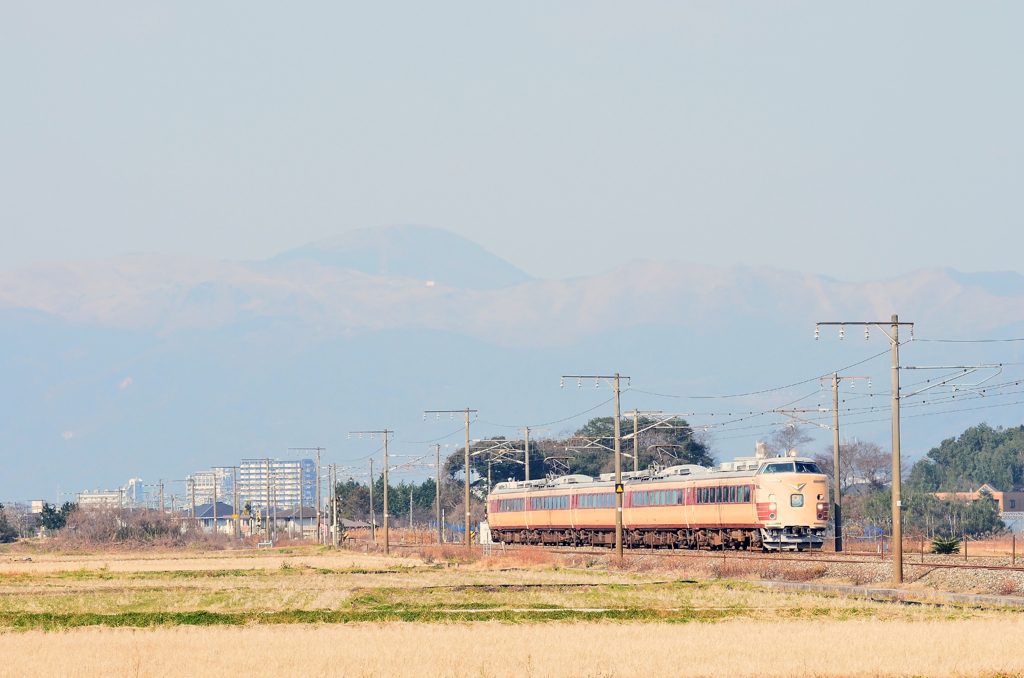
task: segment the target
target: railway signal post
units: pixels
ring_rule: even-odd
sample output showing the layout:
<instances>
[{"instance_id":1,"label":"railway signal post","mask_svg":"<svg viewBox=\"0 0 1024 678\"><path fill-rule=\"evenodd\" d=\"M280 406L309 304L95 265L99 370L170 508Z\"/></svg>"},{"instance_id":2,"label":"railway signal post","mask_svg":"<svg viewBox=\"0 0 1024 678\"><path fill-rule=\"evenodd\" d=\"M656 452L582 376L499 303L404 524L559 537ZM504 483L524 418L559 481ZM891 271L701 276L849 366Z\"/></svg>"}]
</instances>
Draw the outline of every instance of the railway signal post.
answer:
<instances>
[{"instance_id":1,"label":"railway signal post","mask_svg":"<svg viewBox=\"0 0 1024 678\"><path fill-rule=\"evenodd\" d=\"M602 380L612 384L614 393L615 410L614 415L614 453L615 475L615 506L616 510L615 521L615 545L617 558L621 561L623 557L623 497L624 490L622 482L621 453L621 444L620 383L621 377L619 373L612 375L562 375L562 386L566 378L577 379L581 388L583 379L594 379L598 387ZM628 386L630 377L626 378Z\"/></svg>"},{"instance_id":2,"label":"railway signal post","mask_svg":"<svg viewBox=\"0 0 1024 678\"><path fill-rule=\"evenodd\" d=\"M840 325L840 339L844 337L844 325L863 325L865 330L865 339L869 338L869 328L873 325L890 339L891 347L892 443L892 482L893 558L894 562L893 583L898 586L903 584L903 563L901 509L900 420L899 325L909 325L913 339L914 322L900 322L897 314L892 314L890 322L879 321L831 322L816 322L815 338L818 338L818 325ZM884 326L888 324L890 328L887 332Z\"/></svg>"}]
</instances>

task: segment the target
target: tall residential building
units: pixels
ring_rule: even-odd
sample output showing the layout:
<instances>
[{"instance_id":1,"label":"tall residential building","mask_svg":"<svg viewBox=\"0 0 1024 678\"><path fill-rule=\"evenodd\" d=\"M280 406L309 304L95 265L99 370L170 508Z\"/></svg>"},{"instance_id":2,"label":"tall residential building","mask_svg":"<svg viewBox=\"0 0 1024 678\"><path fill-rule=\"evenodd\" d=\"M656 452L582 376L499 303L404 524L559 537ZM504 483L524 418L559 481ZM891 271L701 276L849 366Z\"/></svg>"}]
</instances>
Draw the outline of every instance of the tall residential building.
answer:
<instances>
[{"instance_id":1,"label":"tall residential building","mask_svg":"<svg viewBox=\"0 0 1024 678\"><path fill-rule=\"evenodd\" d=\"M301 506L314 506L316 502L316 463L310 459L293 460L267 459L244 459L240 461L239 476L239 492L241 505L249 504L254 508L267 506L269 492L269 504L277 509L297 508Z\"/></svg>"},{"instance_id":2,"label":"tall residential building","mask_svg":"<svg viewBox=\"0 0 1024 678\"><path fill-rule=\"evenodd\" d=\"M216 468L209 471L198 472L189 476L186 488L186 501L192 502L193 496L196 505L212 503L214 496L214 490L216 486L216 497L218 501L222 501L231 504L233 496L234 468Z\"/></svg>"}]
</instances>

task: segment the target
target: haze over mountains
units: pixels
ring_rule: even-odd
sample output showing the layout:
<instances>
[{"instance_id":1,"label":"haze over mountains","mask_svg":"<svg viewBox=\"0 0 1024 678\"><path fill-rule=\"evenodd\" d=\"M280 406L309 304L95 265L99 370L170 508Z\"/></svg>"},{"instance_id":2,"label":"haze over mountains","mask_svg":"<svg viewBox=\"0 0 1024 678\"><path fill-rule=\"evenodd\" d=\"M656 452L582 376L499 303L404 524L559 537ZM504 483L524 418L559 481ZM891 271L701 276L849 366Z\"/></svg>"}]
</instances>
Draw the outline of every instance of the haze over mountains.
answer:
<instances>
[{"instance_id":1,"label":"haze over mountains","mask_svg":"<svg viewBox=\"0 0 1024 678\"><path fill-rule=\"evenodd\" d=\"M868 283L848 283L766 267L715 268L691 263L634 261L587 278L538 280L468 240L436 228L403 226L361 230L299 247L262 262L226 262L200 258L141 254L96 261L46 262L0 273L0 375L6 383L0 394L0 446L14 467L0 479L0 499L54 498L55 491L114 486L133 476L170 479L244 457L285 455L287 447L326 445L339 463L365 457L376 449L347 439L348 429L394 428L410 453L426 451L426 442L457 429L453 422L423 422L421 410L471 406L481 411L473 435L515 435L515 426L549 423L556 431L611 412L610 404L561 422L608 399L607 390L558 389L561 374L622 372L633 379L623 407L686 412L695 424L712 424L738 412L776 407L810 393L815 407L817 383L737 399L691 400L652 395L709 396L763 390L809 379L886 351L889 345L877 332L865 343L862 328L849 328L843 343L829 330L813 341L815 321L886 319L894 312L916 323L917 338L1010 338L1024 335L1024 276L1014 273L967 273L935 268ZM1020 405L907 421L904 442L917 455L976 421L1020 423ZM943 364L1016 361L1019 344L968 345L915 343L903 348L905 360ZM746 453L778 417L711 430L714 449L723 458ZM848 434L889 442L884 413L845 429ZM853 369L887 386L888 353Z\"/></svg>"}]
</instances>

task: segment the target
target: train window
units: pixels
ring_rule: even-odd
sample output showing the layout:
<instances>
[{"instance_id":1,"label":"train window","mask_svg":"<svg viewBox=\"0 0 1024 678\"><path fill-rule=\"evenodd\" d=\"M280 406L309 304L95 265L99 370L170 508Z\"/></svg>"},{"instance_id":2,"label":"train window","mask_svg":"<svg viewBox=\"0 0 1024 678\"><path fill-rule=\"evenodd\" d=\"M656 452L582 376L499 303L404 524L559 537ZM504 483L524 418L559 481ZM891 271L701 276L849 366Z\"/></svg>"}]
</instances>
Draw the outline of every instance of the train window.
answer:
<instances>
[{"instance_id":1,"label":"train window","mask_svg":"<svg viewBox=\"0 0 1024 678\"><path fill-rule=\"evenodd\" d=\"M820 474L821 472L819 468L816 464L809 462L800 462L795 462L796 466L796 473L807 473Z\"/></svg>"},{"instance_id":2,"label":"train window","mask_svg":"<svg viewBox=\"0 0 1024 678\"><path fill-rule=\"evenodd\" d=\"M763 467L762 473L768 474L769 473L778 473L795 472L794 462L783 462L781 463L774 463L768 464Z\"/></svg>"},{"instance_id":3,"label":"train window","mask_svg":"<svg viewBox=\"0 0 1024 678\"><path fill-rule=\"evenodd\" d=\"M750 503L750 486L743 486L743 496L742 503Z\"/></svg>"}]
</instances>

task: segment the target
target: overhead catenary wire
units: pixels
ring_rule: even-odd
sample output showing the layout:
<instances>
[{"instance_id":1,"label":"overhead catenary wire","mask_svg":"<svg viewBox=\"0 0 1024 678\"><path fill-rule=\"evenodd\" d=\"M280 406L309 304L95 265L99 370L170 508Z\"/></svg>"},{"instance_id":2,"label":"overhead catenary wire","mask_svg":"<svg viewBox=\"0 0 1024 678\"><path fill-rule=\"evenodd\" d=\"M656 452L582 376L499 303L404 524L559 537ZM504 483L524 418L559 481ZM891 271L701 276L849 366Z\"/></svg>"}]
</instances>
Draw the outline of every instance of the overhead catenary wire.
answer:
<instances>
[{"instance_id":1,"label":"overhead catenary wire","mask_svg":"<svg viewBox=\"0 0 1024 678\"><path fill-rule=\"evenodd\" d=\"M723 399L754 396L775 392L812 382L817 381L823 377L829 376L834 371L842 372L880 357L889 353L888 349L859 361L836 370L832 370L827 373L783 386L744 393L721 395L699 396L676 395L659 393L633 388L627 389L653 396L680 399ZM899 342L903 345L909 342Z\"/></svg>"}]
</instances>

